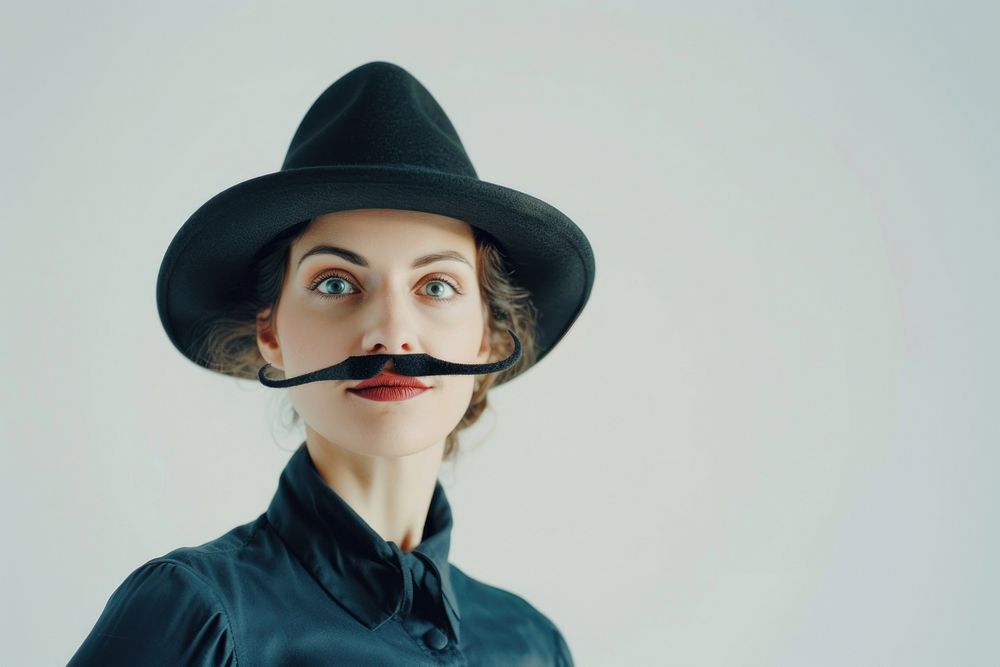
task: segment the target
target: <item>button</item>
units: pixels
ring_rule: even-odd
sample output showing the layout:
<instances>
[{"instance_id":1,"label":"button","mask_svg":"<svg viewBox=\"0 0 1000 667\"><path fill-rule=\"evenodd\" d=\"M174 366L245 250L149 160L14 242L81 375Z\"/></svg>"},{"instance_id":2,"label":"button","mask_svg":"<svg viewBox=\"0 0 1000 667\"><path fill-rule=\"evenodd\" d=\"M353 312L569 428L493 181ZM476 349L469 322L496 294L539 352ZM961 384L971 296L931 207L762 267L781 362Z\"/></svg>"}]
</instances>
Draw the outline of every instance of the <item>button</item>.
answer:
<instances>
[{"instance_id":1,"label":"button","mask_svg":"<svg viewBox=\"0 0 1000 667\"><path fill-rule=\"evenodd\" d=\"M423 635L425 643L433 650L441 650L447 645L448 640L445 634L436 628L433 628Z\"/></svg>"}]
</instances>

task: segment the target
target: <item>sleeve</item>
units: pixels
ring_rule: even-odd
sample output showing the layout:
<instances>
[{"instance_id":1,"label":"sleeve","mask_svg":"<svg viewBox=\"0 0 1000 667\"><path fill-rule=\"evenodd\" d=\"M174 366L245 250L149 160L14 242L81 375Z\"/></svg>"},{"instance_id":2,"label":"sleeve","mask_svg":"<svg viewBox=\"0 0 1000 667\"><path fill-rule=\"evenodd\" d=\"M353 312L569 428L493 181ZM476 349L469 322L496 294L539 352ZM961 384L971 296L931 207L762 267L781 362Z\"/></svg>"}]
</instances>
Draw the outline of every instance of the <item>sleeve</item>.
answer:
<instances>
[{"instance_id":1,"label":"sleeve","mask_svg":"<svg viewBox=\"0 0 1000 667\"><path fill-rule=\"evenodd\" d=\"M236 656L227 614L216 594L205 580L183 564L172 561L151 561L134 570L112 594L96 624L69 662L69 666L112 665L140 665L203 666L236 665Z\"/></svg>"},{"instance_id":2,"label":"sleeve","mask_svg":"<svg viewBox=\"0 0 1000 667\"><path fill-rule=\"evenodd\" d=\"M559 630L555 628L554 632L555 642L555 664L559 667L574 667L573 659L568 646L563 636Z\"/></svg>"}]
</instances>

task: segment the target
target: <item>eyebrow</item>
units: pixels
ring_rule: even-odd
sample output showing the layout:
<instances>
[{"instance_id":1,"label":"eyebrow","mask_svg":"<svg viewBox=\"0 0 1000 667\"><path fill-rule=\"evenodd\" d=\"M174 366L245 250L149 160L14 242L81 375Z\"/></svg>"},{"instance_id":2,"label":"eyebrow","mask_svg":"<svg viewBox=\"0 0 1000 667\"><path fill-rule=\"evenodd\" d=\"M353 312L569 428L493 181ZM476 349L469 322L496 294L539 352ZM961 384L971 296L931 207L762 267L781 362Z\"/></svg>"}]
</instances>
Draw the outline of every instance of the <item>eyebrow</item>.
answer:
<instances>
[{"instance_id":1,"label":"eyebrow","mask_svg":"<svg viewBox=\"0 0 1000 667\"><path fill-rule=\"evenodd\" d=\"M330 254L339 256L352 263L364 267L370 266L367 259L360 255L344 248L328 245L317 245L306 252L299 260L297 268L301 267L305 259L313 255L324 254ZM410 268L418 268L437 261L448 260L459 261L473 268L471 263L461 254L452 250L443 250L418 257L414 261Z\"/></svg>"}]
</instances>

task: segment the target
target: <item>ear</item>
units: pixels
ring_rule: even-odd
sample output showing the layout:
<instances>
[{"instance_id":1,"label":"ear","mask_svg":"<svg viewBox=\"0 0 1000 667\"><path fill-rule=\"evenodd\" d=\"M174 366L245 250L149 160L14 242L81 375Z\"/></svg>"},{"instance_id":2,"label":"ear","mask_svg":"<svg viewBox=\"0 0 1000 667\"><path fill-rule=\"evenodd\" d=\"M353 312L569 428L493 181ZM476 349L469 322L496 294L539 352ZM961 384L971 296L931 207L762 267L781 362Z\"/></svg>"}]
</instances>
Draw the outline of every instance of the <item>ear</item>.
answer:
<instances>
[{"instance_id":1,"label":"ear","mask_svg":"<svg viewBox=\"0 0 1000 667\"><path fill-rule=\"evenodd\" d=\"M258 348L265 361L279 370L284 370L283 365L283 357L277 333L266 319L270 316L271 308L259 311L256 320L257 337L256 335Z\"/></svg>"}]
</instances>

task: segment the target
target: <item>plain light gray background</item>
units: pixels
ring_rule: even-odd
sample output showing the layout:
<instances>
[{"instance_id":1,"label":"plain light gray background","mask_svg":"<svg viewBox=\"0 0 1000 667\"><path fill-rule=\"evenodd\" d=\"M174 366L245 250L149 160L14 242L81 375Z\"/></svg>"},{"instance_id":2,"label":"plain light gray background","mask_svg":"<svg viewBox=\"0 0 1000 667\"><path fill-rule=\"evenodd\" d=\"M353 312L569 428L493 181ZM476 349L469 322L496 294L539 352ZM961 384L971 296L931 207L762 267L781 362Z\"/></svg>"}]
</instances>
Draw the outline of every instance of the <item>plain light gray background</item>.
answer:
<instances>
[{"instance_id":1,"label":"plain light gray background","mask_svg":"<svg viewBox=\"0 0 1000 667\"><path fill-rule=\"evenodd\" d=\"M113 590L137 565L178 546L200 544L264 512L297 436L280 429L276 390L212 375L182 358L162 332L153 298L157 268L171 236L199 205L231 184L278 169L296 126L318 93L343 73L371 59L397 62L423 81L450 115L482 179L521 189L559 207L587 233L596 251L597 277L590 305L555 352L521 378L491 394L493 409L465 439L469 453L442 474L456 515L452 560L480 579L521 594L558 623L580 665L994 665L1000 661L997 478L999 137L997 4L897 2L617 3L360 3L7 3L0 27L2 81L3 479L4 506L2 664L62 665L83 641Z\"/></svg>"}]
</instances>

